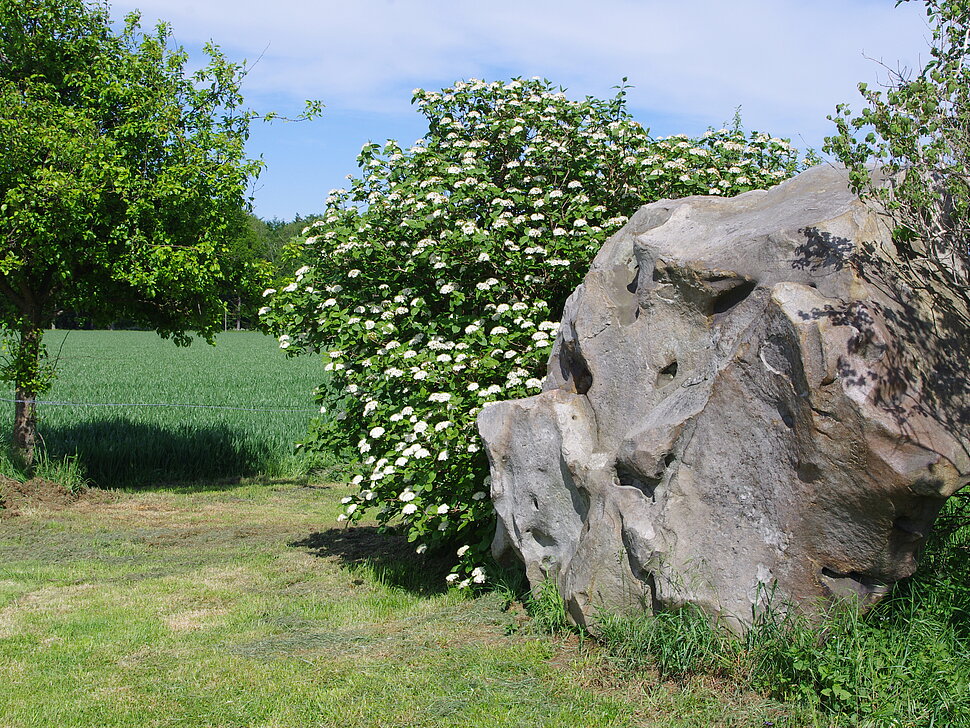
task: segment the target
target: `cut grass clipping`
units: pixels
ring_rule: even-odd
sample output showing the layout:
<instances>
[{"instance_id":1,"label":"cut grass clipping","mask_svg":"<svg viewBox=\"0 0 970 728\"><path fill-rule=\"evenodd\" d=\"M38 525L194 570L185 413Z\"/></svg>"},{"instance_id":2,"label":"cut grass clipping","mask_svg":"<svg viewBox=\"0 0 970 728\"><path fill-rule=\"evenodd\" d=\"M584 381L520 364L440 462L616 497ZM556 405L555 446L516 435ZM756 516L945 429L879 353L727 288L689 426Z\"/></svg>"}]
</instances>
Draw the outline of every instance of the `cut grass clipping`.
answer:
<instances>
[{"instance_id":1,"label":"cut grass clipping","mask_svg":"<svg viewBox=\"0 0 970 728\"><path fill-rule=\"evenodd\" d=\"M286 358L274 339L255 332L228 332L217 337L215 347L198 340L188 347L178 347L148 331L51 331L44 337L52 356L56 356L57 376L52 390L40 399L74 404L40 404L38 430L44 445L38 474L60 483L67 477L112 487L264 475L277 477L303 475L312 464L301 460L293 445L305 436L310 419L319 413L312 393L327 377L317 357ZM0 462L0 472L14 474L10 461ZM8 384L0 396L13 400L13 388ZM8 418L12 421L14 404L4 401Z\"/></svg>"}]
</instances>

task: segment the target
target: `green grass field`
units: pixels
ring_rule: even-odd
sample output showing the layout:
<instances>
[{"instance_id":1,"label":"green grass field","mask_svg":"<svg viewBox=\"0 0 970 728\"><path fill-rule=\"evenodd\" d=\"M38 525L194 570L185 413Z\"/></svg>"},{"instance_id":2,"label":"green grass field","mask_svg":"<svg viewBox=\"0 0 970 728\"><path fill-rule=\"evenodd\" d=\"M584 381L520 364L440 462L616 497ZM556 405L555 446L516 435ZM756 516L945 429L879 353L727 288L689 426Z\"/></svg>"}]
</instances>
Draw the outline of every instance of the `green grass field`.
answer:
<instances>
[{"instance_id":1,"label":"green grass field","mask_svg":"<svg viewBox=\"0 0 970 728\"><path fill-rule=\"evenodd\" d=\"M199 339L186 349L149 332L125 331L49 331L45 338L51 357L57 357L57 377L52 390L41 397L48 401L79 403L210 405L271 410L299 410L290 412L195 407L39 405L39 429L50 459L76 455L85 475L99 485L112 487L264 475L284 476L299 473L303 465L294 455L294 443L302 438L315 411L312 390L324 381L323 367L317 357L286 358L273 339L255 332L228 332L218 336L214 347ZM12 422L14 405L6 402L8 422ZM0 396L13 399L13 389L8 385Z\"/></svg>"},{"instance_id":2,"label":"green grass field","mask_svg":"<svg viewBox=\"0 0 970 728\"><path fill-rule=\"evenodd\" d=\"M48 449L40 476L76 485L62 458L68 456L93 481L114 491L89 490L79 496L37 480L27 485L0 477L0 569L0 728L136 726L296 727L309 726L649 726L668 728L843 726L918 728L970 725L970 498L956 496L945 508L914 577L895 586L890 597L866 615L836 611L823 625L767 623L740 639L719 631L692 610L605 620L598 642L564 628L558 596L548 590L533 599L502 585L476 596L443 587L449 564L418 555L399 536L379 533L372 522L348 530L334 526L349 486L323 483L292 450L315 412L312 391L326 376L316 358L286 359L273 340L254 333L225 333L212 348L201 342L182 350L148 332L72 332L51 332L49 348L60 352L58 381L46 398L55 402L204 405L236 408L42 405L40 430Z\"/></svg>"},{"instance_id":3,"label":"green grass field","mask_svg":"<svg viewBox=\"0 0 970 728\"><path fill-rule=\"evenodd\" d=\"M750 691L701 677L678 683L662 683L650 669L627 675L617 671L595 643L534 632L519 605L508 609L499 591L474 596L444 587L442 563L415 555L399 537L378 534L372 522L347 530L334 523L345 487L256 482L235 486L88 493L72 505L37 503L0 522L0 726L7 728L439 728L632 727L681 728L802 726L789 710Z\"/></svg>"}]
</instances>

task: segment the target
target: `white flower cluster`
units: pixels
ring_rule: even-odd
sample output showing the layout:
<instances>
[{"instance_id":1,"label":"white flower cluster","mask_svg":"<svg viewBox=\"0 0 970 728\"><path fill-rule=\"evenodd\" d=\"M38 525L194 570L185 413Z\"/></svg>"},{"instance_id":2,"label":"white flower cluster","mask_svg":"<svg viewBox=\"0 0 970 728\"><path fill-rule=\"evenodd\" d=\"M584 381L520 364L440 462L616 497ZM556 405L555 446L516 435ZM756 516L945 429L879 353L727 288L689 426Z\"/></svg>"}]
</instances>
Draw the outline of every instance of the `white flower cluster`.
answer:
<instances>
[{"instance_id":1,"label":"white flower cluster","mask_svg":"<svg viewBox=\"0 0 970 728\"><path fill-rule=\"evenodd\" d=\"M328 412L304 445L307 450L326 447L335 439L356 444L358 493L346 502L342 519L354 519L373 507L380 522L403 521L419 552L457 542L459 565L449 580L458 587L482 583L487 576L481 562L489 543L488 463L476 434L475 419L481 408L496 400L532 396L542 389L545 363L558 331L561 308L606 237L616 231L641 204L658 198L698 194L728 195L771 184L798 171L797 154L787 143L766 135L745 135L740 128L713 130L698 139L678 136L655 140L622 109L622 99L573 101L541 78L504 83L470 80L439 92L414 91L414 100L431 123L427 136L406 150L393 141L363 146L358 160L363 171L346 190L331 191L323 220L314 224L300 250L305 259L293 279L267 291L261 314L287 352L321 351L330 381L321 391L321 404Z\"/></svg>"}]
</instances>

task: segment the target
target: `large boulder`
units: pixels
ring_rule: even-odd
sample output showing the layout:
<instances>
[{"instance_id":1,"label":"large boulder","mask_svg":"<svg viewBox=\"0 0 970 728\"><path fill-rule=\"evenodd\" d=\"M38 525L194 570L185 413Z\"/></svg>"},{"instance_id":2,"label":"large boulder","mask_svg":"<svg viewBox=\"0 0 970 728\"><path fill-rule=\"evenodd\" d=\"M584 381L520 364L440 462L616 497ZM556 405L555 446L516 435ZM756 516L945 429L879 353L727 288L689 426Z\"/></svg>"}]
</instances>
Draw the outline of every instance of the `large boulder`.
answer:
<instances>
[{"instance_id":1,"label":"large boulder","mask_svg":"<svg viewBox=\"0 0 970 728\"><path fill-rule=\"evenodd\" d=\"M902 269L884 222L847 190L845 170L821 165L768 191L753 191L731 199L695 197L646 205L601 249L583 283L568 299L541 395L489 405L479 415L479 430L487 446L498 525L493 550L498 558L521 558L531 584L554 578L574 621L589 625L599 612L675 607L691 601L736 627L766 605L812 611L840 596L874 602L892 582L913 573L917 552L944 500L970 480L966 379L953 366L967 357L967 318L942 317L930 297L895 275Z\"/></svg>"}]
</instances>

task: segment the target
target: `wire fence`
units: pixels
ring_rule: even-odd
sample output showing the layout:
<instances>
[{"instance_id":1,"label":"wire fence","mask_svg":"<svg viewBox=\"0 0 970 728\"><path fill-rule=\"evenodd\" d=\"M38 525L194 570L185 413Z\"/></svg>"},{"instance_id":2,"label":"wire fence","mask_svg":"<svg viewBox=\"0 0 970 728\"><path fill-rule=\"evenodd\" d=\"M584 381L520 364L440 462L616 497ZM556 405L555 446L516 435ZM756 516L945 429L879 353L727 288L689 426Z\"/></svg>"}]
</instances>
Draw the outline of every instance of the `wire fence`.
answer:
<instances>
[{"instance_id":1,"label":"wire fence","mask_svg":"<svg viewBox=\"0 0 970 728\"><path fill-rule=\"evenodd\" d=\"M35 405L82 407L156 407L227 410L257 412L315 413L320 413L321 409L283 408L246 407L227 405L190 404L180 403L118 403L96 402L74 402L43 400L32 400ZM1 402L26 404L31 402L24 400L0 397Z\"/></svg>"}]
</instances>

